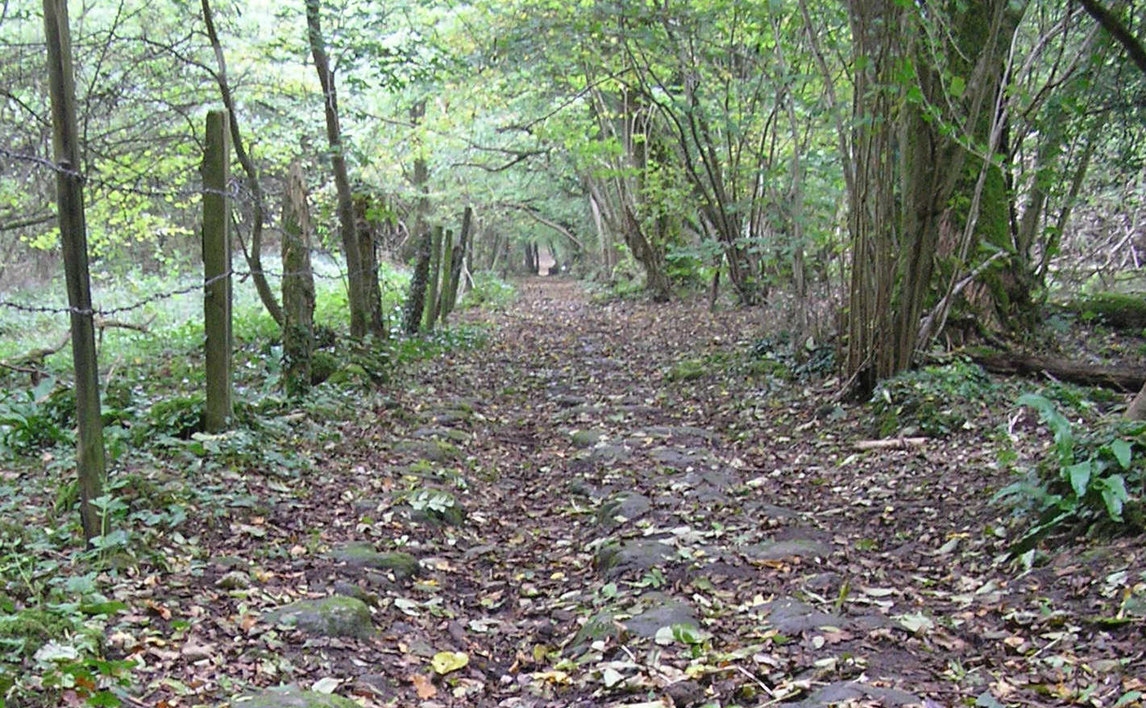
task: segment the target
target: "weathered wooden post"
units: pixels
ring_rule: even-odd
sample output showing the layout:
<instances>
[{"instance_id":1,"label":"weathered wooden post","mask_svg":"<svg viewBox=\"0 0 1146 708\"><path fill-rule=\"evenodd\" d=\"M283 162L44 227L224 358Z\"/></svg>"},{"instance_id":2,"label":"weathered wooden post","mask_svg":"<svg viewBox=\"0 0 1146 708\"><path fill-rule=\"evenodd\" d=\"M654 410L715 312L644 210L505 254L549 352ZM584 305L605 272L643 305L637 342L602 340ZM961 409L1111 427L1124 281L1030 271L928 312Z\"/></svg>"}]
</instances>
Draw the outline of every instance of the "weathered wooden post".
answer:
<instances>
[{"instance_id":1,"label":"weathered wooden post","mask_svg":"<svg viewBox=\"0 0 1146 708\"><path fill-rule=\"evenodd\" d=\"M309 251L310 241L310 225L305 186L301 165L295 160L289 168L283 209L281 253L284 273L282 280L284 325L283 329L284 387L289 396L301 396L310 389L313 351L313 315L315 304L315 288Z\"/></svg>"},{"instance_id":2,"label":"weathered wooden post","mask_svg":"<svg viewBox=\"0 0 1146 708\"><path fill-rule=\"evenodd\" d=\"M203 189L203 213L202 242L204 269L204 289L206 389L205 430L214 434L227 429L232 415L232 298L230 224L227 190L230 158L228 117L226 111L216 110L207 114L206 147L202 167Z\"/></svg>"},{"instance_id":3,"label":"weathered wooden post","mask_svg":"<svg viewBox=\"0 0 1146 708\"><path fill-rule=\"evenodd\" d=\"M77 467L83 533L88 542L104 533L102 514L92 501L100 496L106 468L98 379L98 366L94 334L94 314L91 302L85 216L80 168L79 146L69 23L66 0L44 0L43 4L50 87L57 184L58 222L65 265L74 365L78 436Z\"/></svg>"}]
</instances>

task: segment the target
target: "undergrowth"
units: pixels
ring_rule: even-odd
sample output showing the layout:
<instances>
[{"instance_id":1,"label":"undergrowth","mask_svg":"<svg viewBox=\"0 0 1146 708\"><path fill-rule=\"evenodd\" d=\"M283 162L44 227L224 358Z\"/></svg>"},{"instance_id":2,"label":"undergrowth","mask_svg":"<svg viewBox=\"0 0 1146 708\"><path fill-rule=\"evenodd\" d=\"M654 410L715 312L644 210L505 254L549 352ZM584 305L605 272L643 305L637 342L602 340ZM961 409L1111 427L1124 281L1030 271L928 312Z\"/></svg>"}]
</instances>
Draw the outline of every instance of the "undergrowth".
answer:
<instances>
[{"instance_id":1,"label":"undergrowth","mask_svg":"<svg viewBox=\"0 0 1146 708\"><path fill-rule=\"evenodd\" d=\"M85 548L80 535L74 463L75 421L69 347L11 370L0 384L0 704L44 708L63 704L117 706L137 667L129 645L109 646L122 605L104 595L126 577L170 570L171 564L204 564L208 558L202 540L188 529L228 529L230 524L267 512L281 498L290 497L293 482L313 472L315 453L341 441L340 425L381 404L396 372L407 364L455 350L484 346L487 332L477 325L454 326L417 337L358 342L337 334L347 317L345 295L340 280L320 279L315 319L324 334L315 358L326 370L307 396L289 399L283 391L278 331L249 288L237 288L234 312L235 413L230 431L220 434L205 434L201 303L163 300L130 313L146 323L146 332L120 328L106 329L100 347L103 422L108 469L102 496L94 502L105 518L106 532ZM23 335L4 338L0 360L19 357L56 337L39 313L2 312L0 329ZM514 295L511 287L484 275L469 305L503 305ZM129 281L111 302L136 302L150 297L141 284L160 292L174 289L171 280L143 279ZM396 327L404 290L400 273L385 274L384 307ZM58 316L50 325L66 331L67 319Z\"/></svg>"},{"instance_id":2,"label":"undergrowth","mask_svg":"<svg viewBox=\"0 0 1146 708\"><path fill-rule=\"evenodd\" d=\"M1146 509L1142 503L1146 485L1146 464L1142 458L1146 447L1146 422L1103 416L1089 422L1087 426L1074 425L1063 412L1076 413L1079 406L1085 407L1088 403L1074 398L1065 403L1043 395L1028 393L1018 399L1019 405L1037 412L1041 422L1051 434L1053 441L1032 465L1020 470L1020 479L999 491L994 498L1006 502L1032 519L1028 527L1012 546L1010 554L1032 560L1037 543L1055 532L1100 534L1139 533L1146 530ZM1005 462L1013 462L1013 455L1007 453Z\"/></svg>"}]
</instances>

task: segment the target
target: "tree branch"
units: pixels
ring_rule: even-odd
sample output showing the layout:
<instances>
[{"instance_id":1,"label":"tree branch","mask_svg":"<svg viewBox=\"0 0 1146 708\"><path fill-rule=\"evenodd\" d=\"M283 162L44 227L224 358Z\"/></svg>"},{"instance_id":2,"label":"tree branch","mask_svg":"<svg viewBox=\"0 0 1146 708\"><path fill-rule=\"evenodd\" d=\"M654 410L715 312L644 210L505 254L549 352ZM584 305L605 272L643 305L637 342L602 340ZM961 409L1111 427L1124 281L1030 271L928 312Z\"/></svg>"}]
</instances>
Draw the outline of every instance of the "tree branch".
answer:
<instances>
[{"instance_id":1,"label":"tree branch","mask_svg":"<svg viewBox=\"0 0 1146 708\"><path fill-rule=\"evenodd\" d=\"M1078 0L1082 6L1124 49L1141 72L1146 76L1146 48L1112 12L1095 0Z\"/></svg>"}]
</instances>

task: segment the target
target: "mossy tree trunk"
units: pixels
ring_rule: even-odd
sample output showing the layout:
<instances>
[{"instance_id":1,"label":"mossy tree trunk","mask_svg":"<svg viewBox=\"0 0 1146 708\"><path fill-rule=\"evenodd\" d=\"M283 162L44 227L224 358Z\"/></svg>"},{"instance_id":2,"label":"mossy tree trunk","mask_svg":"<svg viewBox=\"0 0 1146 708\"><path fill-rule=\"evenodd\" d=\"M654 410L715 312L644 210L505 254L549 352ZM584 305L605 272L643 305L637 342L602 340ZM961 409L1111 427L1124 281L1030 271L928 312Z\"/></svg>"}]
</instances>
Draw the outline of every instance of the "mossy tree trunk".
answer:
<instances>
[{"instance_id":1,"label":"mossy tree trunk","mask_svg":"<svg viewBox=\"0 0 1146 708\"><path fill-rule=\"evenodd\" d=\"M203 162L203 205L202 250L205 285L204 297L206 381L205 431L209 433L220 433L228 428L232 414L232 298L230 222L230 204L226 195L230 161L228 115L225 111L210 111L207 117L206 149Z\"/></svg>"},{"instance_id":2,"label":"mossy tree trunk","mask_svg":"<svg viewBox=\"0 0 1146 708\"><path fill-rule=\"evenodd\" d=\"M439 301L438 301L441 284L441 268L443 244L447 237L441 226L435 226L431 232L431 259L425 289L423 318L422 327L424 331L432 330L437 321Z\"/></svg>"},{"instance_id":3,"label":"mossy tree trunk","mask_svg":"<svg viewBox=\"0 0 1146 708\"><path fill-rule=\"evenodd\" d=\"M416 245L415 263L403 312L403 331L410 336L417 333L421 330L432 255L432 233L427 221L429 206L428 184L429 180L429 169L425 156L419 153L415 156L412 180L413 186L418 195L415 207L414 224L412 236ZM419 100L410 110L411 123L416 126L420 123L425 111L425 100Z\"/></svg>"},{"instance_id":4,"label":"mossy tree trunk","mask_svg":"<svg viewBox=\"0 0 1146 708\"><path fill-rule=\"evenodd\" d=\"M312 379L312 359L314 343L314 328L315 288L310 253L310 234L311 230L305 182L300 164L296 161L291 164L288 173L282 220L283 234L281 248L284 273L282 280L284 320L283 331L284 387L288 396L300 396L309 391Z\"/></svg>"},{"instance_id":5,"label":"mossy tree trunk","mask_svg":"<svg viewBox=\"0 0 1146 708\"><path fill-rule=\"evenodd\" d=\"M386 339L389 333L382 308L381 290L379 279L379 269L378 250L379 234L370 211L371 198L364 194L358 194L354 201L357 238L364 275L363 286L365 290L365 305L367 310L370 333L380 339Z\"/></svg>"},{"instance_id":6,"label":"mossy tree trunk","mask_svg":"<svg viewBox=\"0 0 1146 708\"><path fill-rule=\"evenodd\" d=\"M849 227L852 239L852 274L848 306L845 372L855 395L867 397L877 382L911 366L918 348L941 329L932 313L920 330L926 308L948 302L955 280L944 283L937 278L935 264L943 239L952 242L948 248L962 268L978 241L975 227L985 201L990 227L1007 226L1006 192L998 189L1002 176L991 163L977 162L973 186L965 177L972 156L964 140L993 156L999 134L997 102L1012 25L1007 0L995 0L968 7L951 6L946 16L923 18L915 7L892 0L853 0L848 4L855 56L855 91L852 135L854 175L849 186ZM924 20L941 24L946 44L932 44L920 27ZM908 83L903 79L903 66L915 68ZM956 78L963 88L957 95L949 89Z\"/></svg>"}]
</instances>

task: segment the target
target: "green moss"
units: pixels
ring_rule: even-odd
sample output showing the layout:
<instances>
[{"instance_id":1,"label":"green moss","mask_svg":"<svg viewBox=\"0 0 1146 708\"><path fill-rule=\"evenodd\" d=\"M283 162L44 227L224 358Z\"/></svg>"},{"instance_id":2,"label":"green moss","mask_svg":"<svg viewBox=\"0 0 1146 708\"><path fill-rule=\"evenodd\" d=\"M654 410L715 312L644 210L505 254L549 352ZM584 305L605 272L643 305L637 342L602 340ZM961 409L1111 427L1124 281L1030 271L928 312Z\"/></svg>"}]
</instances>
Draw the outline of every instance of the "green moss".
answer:
<instances>
[{"instance_id":1,"label":"green moss","mask_svg":"<svg viewBox=\"0 0 1146 708\"><path fill-rule=\"evenodd\" d=\"M708 364L701 360L684 360L672 366L666 374L665 378L669 381L681 382L698 380L704 377L710 373Z\"/></svg>"},{"instance_id":2,"label":"green moss","mask_svg":"<svg viewBox=\"0 0 1146 708\"><path fill-rule=\"evenodd\" d=\"M38 609L25 609L15 614L0 617L0 647L24 656L30 656L48 641L61 639L75 631L75 625L69 618Z\"/></svg>"},{"instance_id":3,"label":"green moss","mask_svg":"<svg viewBox=\"0 0 1146 708\"><path fill-rule=\"evenodd\" d=\"M1085 319L1096 319L1113 328L1137 332L1146 327L1146 295L1135 293L1102 292L1069 303L1066 308L1078 314Z\"/></svg>"}]
</instances>

